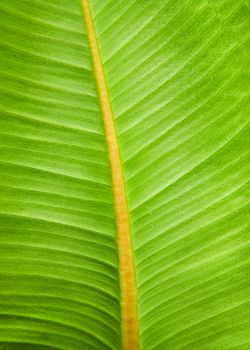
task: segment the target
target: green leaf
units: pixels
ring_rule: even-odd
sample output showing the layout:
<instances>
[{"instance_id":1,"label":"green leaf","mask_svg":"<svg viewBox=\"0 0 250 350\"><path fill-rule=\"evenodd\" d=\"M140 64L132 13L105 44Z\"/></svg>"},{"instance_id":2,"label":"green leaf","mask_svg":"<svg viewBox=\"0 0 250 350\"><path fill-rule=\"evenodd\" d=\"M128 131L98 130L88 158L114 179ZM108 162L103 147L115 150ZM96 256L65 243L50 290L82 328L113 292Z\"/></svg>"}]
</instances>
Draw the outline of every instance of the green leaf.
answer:
<instances>
[{"instance_id":1,"label":"green leaf","mask_svg":"<svg viewBox=\"0 0 250 350\"><path fill-rule=\"evenodd\" d=\"M160 0L154 1L132 0L89 0L115 126L122 164L132 243L131 252L135 268L140 350L248 350L250 341L249 234L249 194L247 184L249 177L249 30L249 2L242 0ZM120 350L138 350L122 346L125 330L121 327L125 305L120 301L125 282L119 263L119 239L117 231L117 212L110 158L89 33L79 0L1 0L0 69L1 84L0 91L0 317L0 350Z\"/></svg>"}]
</instances>

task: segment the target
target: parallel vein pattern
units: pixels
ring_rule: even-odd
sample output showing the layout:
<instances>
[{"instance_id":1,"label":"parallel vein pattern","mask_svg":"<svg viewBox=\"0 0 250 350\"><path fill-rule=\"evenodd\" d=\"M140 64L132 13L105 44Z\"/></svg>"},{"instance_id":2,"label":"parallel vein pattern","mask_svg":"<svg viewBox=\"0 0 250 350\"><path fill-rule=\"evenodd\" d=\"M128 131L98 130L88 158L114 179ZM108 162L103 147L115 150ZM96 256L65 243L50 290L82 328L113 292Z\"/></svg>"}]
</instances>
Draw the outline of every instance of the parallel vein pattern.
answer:
<instances>
[{"instance_id":1,"label":"parallel vein pattern","mask_svg":"<svg viewBox=\"0 0 250 350\"><path fill-rule=\"evenodd\" d=\"M0 207L0 349L33 350L57 349L64 350L120 349L120 311L118 265L115 218L113 207L112 184L101 113L86 32L84 27L80 3L76 1L14 0L2 0L0 6L1 11L0 62L1 89L0 116L0 170L1 174L0 187L1 194Z\"/></svg>"},{"instance_id":2,"label":"parallel vein pattern","mask_svg":"<svg viewBox=\"0 0 250 350\"><path fill-rule=\"evenodd\" d=\"M147 350L203 349L208 350L249 349L250 310L249 299L249 237L247 233L249 220L249 199L247 189L249 170L248 118L249 114L249 28L249 5L247 1L215 0L121 1L109 0L103 1L91 0L92 9L106 75L121 148L132 228L132 238L135 251L136 275L138 287L140 338L140 349Z\"/></svg>"},{"instance_id":3,"label":"parallel vein pattern","mask_svg":"<svg viewBox=\"0 0 250 350\"><path fill-rule=\"evenodd\" d=\"M90 8L106 80L121 157L131 231L137 289L139 336L139 350L250 350L249 225L249 123L249 1L245 0L118 0L89 0ZM0 174L0 348L7 350L118 350L122 348L121 333L119 270L112 177L97 85L80 0L1 0L0 71Z\"/></svg>"}]
</instances>

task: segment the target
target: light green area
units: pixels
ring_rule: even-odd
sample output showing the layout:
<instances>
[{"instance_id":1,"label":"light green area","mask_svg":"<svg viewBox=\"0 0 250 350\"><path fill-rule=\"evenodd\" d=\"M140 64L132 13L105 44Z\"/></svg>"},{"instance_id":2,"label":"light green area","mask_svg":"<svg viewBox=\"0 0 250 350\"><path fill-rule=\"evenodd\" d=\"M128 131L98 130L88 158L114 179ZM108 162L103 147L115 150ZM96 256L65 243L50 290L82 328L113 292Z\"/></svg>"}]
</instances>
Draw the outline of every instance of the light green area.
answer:
<instances>
[{"instance_id":1,"label":"light green area","mask_svg":"<svg viewBox=\"0 0 250 350\"><path fill-rule=\"evenodd\" d=\"M248 2L231 0L201 1L194 0L122 1L110 0L104 1L92 0L92 7L108 83L122 154L131 220L138 290L138 298L141 350L207 350L250 349L250 304L249 271L250 247L247 186L250 172L249 159L249 129L247 125L250 113L249 86L249 27L250 19Z\"/></svg>"},{"instance_id":2,"label":"light green area","mask_svg":"<svg viewBox=\"0 0 250 350\"><path fill-rule=\"evenodd\" d=\"M138 303L140 334L140 350L246 350L250 348L249 223L249 130L249 2L242 0L90 0L98 40L107 80L123 163L132 234L138 291ZM80 4L79 0L1 0L0 69L0 193L0 350L120 350L120 313L118 265L115 220L110 170L99 102Z\"/></svg>"},{"instance_id":3,"label":"light green area","mask_svg":"<svg viewBox=\"0 0 250 350\"><path fill-rule=\"evenodd\" d=\"M118 266L115 221L112 193L111 175L102 120L90 53L79 1L2 0L0 5L1 15L0 56L1 95L0 110L0 190L1 194L0 207L0 350L31 350L60 349L67 350L120 349L120 312Z\"/></svg>"}]
</instances>

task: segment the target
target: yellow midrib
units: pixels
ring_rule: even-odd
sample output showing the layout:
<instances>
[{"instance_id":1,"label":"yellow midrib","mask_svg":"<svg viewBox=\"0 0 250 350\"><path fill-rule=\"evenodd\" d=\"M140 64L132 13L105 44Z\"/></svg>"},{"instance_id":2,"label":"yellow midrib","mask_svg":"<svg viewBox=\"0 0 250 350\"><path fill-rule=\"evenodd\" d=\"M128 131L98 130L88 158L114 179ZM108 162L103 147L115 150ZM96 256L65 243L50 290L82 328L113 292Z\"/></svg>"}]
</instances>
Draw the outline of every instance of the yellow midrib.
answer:
<instances>
[{"instance_id":1,"label":"yellow midrib","mask_svg":"<svg viewBox=\"0 0 250 350\"><path fill-rule=\"evenodd\" d=\"M114 196L118 235L119 260L120 270L121 307L121 313L122 323L121 327L123 350L138 350L138 327L137 308L135 276L131 244L130 227L123 175L122 167L113 116L104 73L99 50L90 8L88 0L82 0L83 11L86 24L89 41L95 73L100 100L106 137L111 167Z\"/></svg>"}]
</instances>

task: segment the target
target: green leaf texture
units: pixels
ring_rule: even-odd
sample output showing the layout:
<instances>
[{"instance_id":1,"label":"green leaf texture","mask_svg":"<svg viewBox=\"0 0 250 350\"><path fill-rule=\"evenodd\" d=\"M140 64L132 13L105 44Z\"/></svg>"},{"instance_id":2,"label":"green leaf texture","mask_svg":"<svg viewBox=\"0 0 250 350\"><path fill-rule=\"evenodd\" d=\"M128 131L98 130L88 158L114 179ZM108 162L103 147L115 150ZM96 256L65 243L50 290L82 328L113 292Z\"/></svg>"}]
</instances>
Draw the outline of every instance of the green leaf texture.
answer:
<instances>
[{"instance_id":1,"label":"green leaf texture","mask_svg":"<svg viewBox=\"0 0 250 350\"><path fill-rule=\"evenodd\" d=\"M250 346L250 315L248 207L249 152L248 129L249 111L249 2L241 0L89 0L108 87L121 153L131 226L138 299L138 316L141 350L248 350ZM1 84L0 91L0 314L0 350L121 350L119 269L115 213L111 173L100 104L86 28L79 0L1 0L0 69Z\"/></svg>"}]
</instances>

